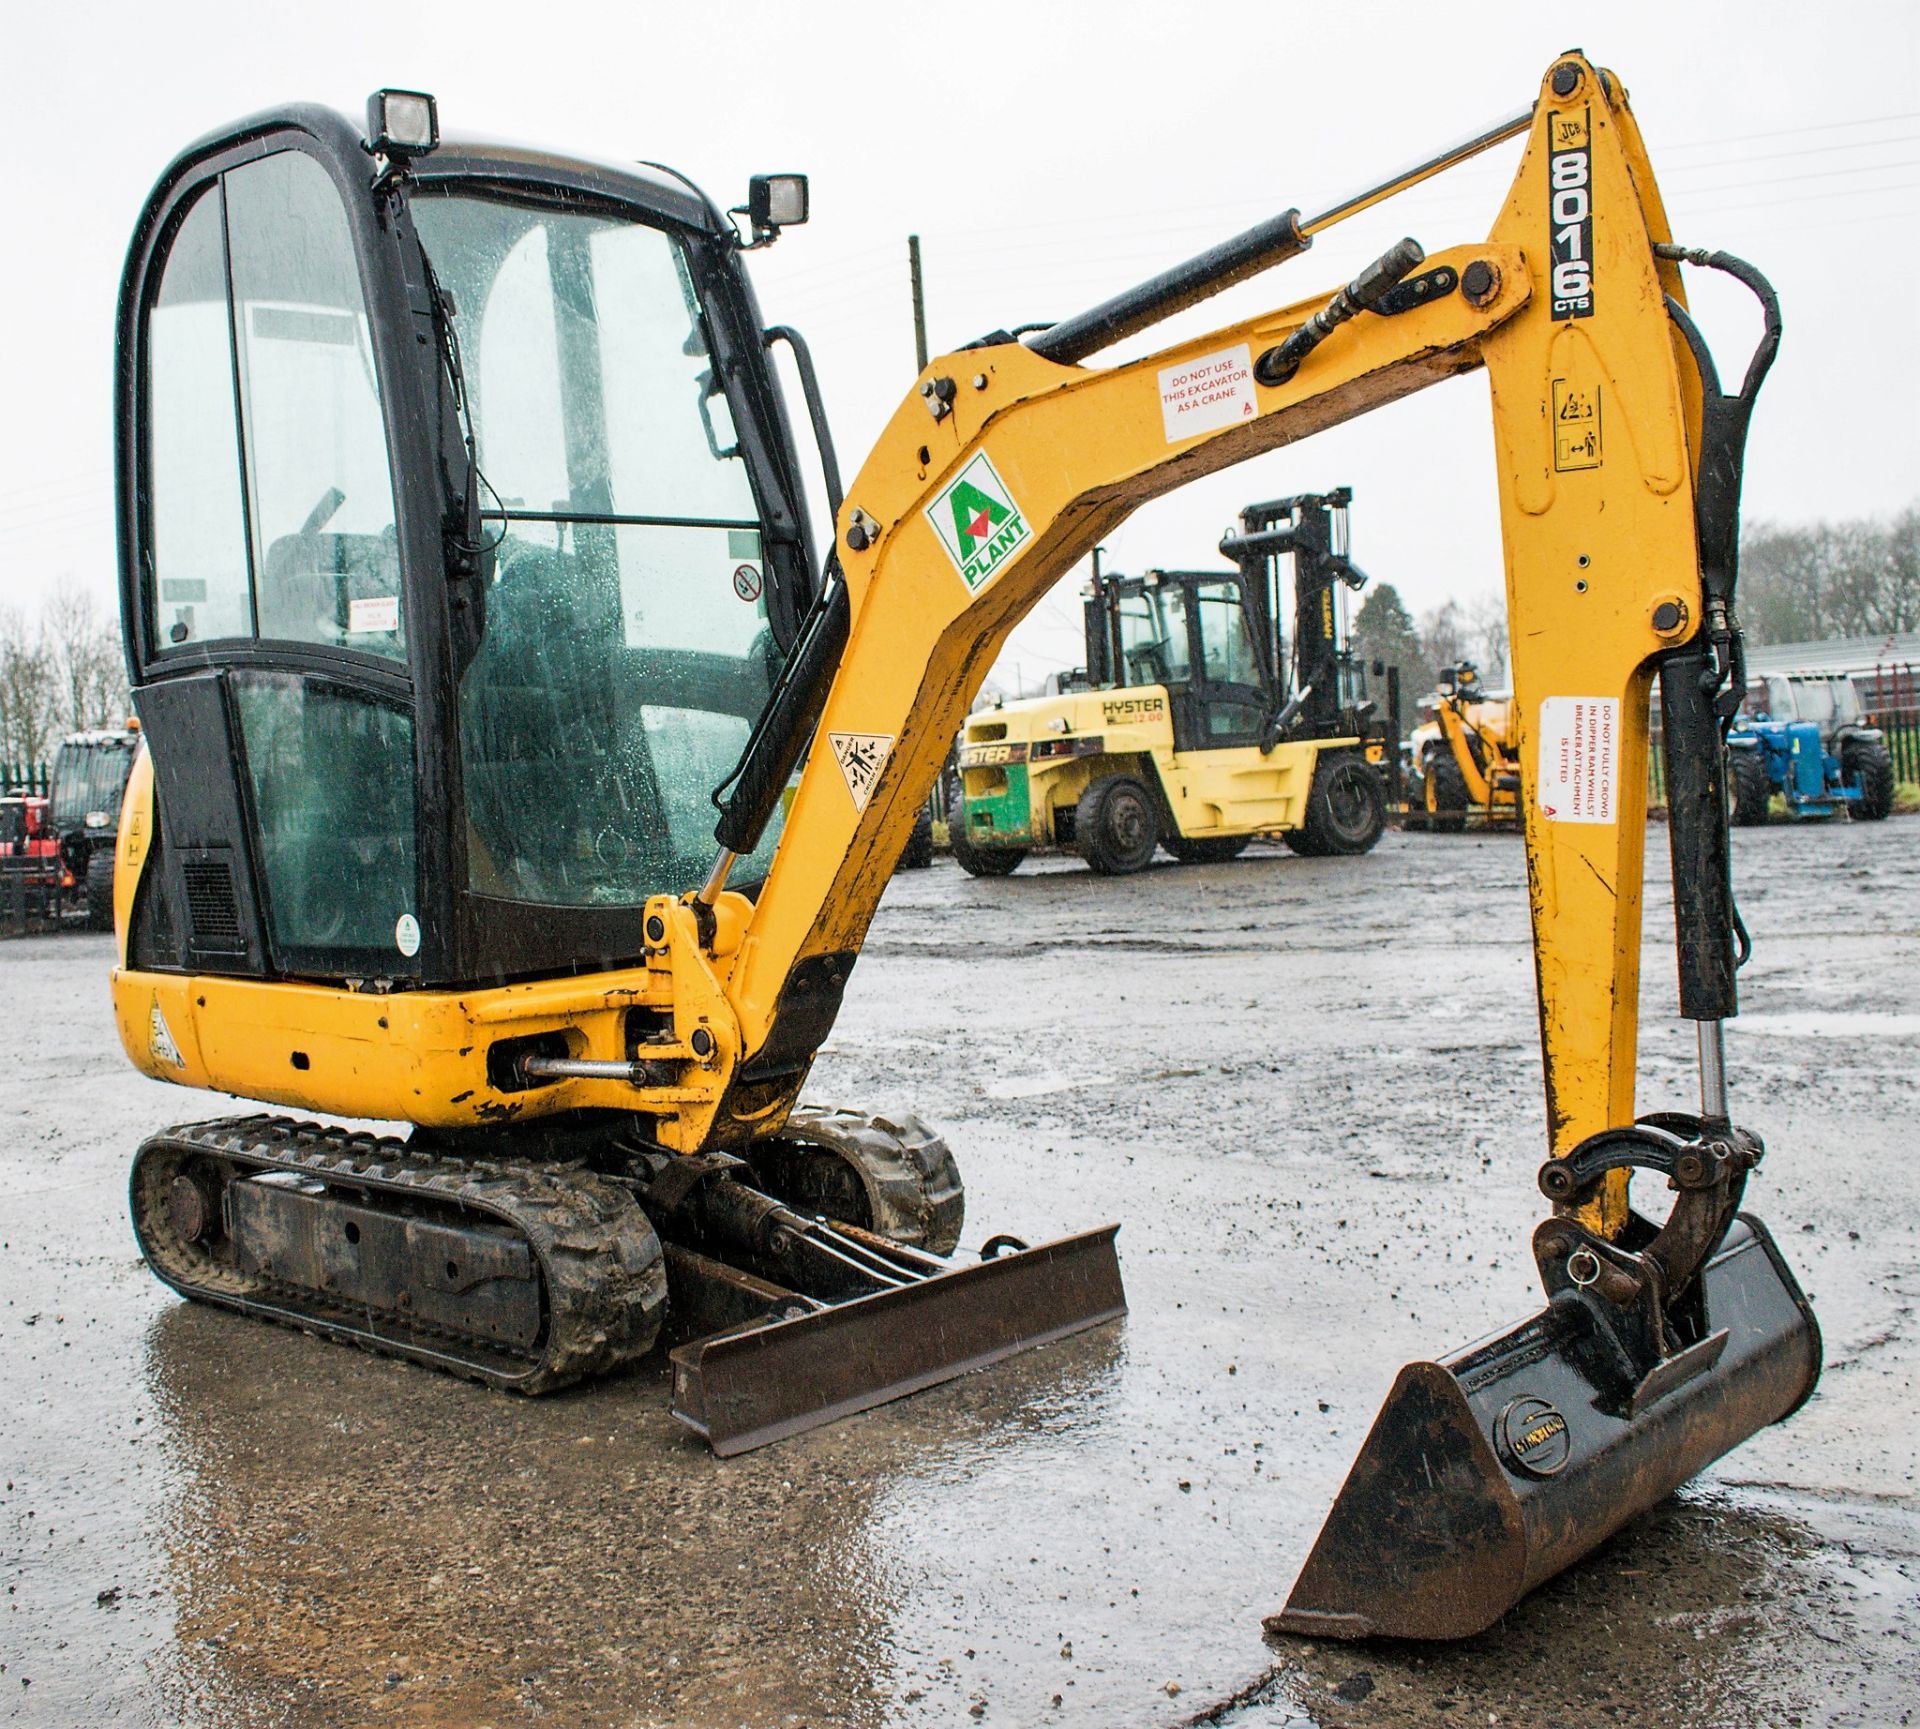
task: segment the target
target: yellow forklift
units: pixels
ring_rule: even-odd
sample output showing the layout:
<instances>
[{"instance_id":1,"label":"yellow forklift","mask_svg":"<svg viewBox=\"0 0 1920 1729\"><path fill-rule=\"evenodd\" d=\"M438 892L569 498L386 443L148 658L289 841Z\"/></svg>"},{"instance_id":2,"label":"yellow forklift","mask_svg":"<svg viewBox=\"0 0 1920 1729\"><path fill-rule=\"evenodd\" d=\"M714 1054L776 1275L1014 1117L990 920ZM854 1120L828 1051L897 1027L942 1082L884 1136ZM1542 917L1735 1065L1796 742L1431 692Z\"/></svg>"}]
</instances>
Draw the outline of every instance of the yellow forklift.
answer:
<instances>
[{"instance_id":1,"label":"yellow forklift","mask_svg":"<svg viewBox=\"0 0 1920 1729\"><path fill-rule=\"evenodd\" d=\"M1358 590L1368 579L1348 555L1350 488L1250 504L1218 546L1233 571L1150 571L1132 578L1095 569L1085 601L1085 664L1057 695L1002 704L969 718L958 744L959 802L949 813L952 855L973 876L1006 876L1034 849L1069 847L1100 876L1143 870L1159 845L1181 863L1220 863L1236 857L1256 834L1273 835L1305 855L1363 854L1377 842L1397 790L1397 672L1388 672L1387 714L1366 694L1365 673L1346 646L1340 590ZM1293 564L1292 667L1279 627L1283 601L1282 560Z\"/></svg>"},{"instance_id":2,"label":"yellow forklift","mask_svg":"<svg viewBox=\"0 0 1920 1729\"><path fill-rule=\"evenodd\" d=\"M1074 318L934 358L839 497L830 556L810 538L792 429L766 351L798 339L760 319L744 259L808 209L801 177L763 175L728 213L669 170L447 138L430 96L379 92L364 131L325 108L279 108L209 134L173 160L141 212L122 278L115 363L119 568L128 667L145 736L116 836L114 1016L128 1058L152 1078L267 1106L154 1130L131 1161L132 1223L149 1268L191 1299L532 1394L672 1348L675 1413L722 1453L771 1442L1121 1313L1112 1225L1029 1248L998 1232L964 1256L961 1178L944 1142L916 1120L800 1103L890 874L988 667L1033 603L1146 500L1461 373L1488 370L1519 712L1529 762L1525 820L1545 1083L1541 1313L1473 1348L1404 1369L1294 1589L1282 1626L1332 1637L1467 1635L1813 1389L1820 1335L1778 1248L1739 1203L1762 1147L1731 1118L1721 1028L1736 1008L1724 735L1745 686L1735 602L1739 477L1747 416L1780 334L1775 296L1751 265L1674 243L1626 95L1611 73L1570 52L1514 115L1311 216L1291 208ZM1409 237L1347 282L1106 369L1089 357L1310 246L1345 218L1510 138L1522 160L1489 236L1429 256ZM1682 1014L1698 1026L1700 1106L1639 1115L1635 1092L1650 689L1660 685ZM1725 272L1757 295L1767 322L1741 390L1726 392L1686 308L1682 264ZM1634 1172L1671 1200L1664 1225L1630 1207Z\"/></svg>"}]
</instances>

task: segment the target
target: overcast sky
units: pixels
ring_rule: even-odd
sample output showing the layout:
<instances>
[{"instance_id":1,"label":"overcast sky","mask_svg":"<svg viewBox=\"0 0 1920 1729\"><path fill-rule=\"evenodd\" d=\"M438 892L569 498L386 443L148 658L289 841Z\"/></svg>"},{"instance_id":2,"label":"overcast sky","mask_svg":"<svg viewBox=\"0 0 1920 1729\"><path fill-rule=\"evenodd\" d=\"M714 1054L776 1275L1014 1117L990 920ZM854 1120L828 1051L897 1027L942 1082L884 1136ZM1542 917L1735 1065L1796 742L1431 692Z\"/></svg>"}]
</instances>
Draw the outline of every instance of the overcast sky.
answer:
<instances>
[{"instance_id":1,"label":"overcast sky","mask_svg":"<svg viewBox=\"0 0 1920 1729\"><path fill-rule=\"evenodd\" d=\"M1529 102L1556 51L1581 45L1628 85L1679 239L1749 256L1781 290L1786 341L1751 437L1748 519L1888 513L1920 497L1920 322L1912 307L1920 222L1920 6L1872 0L1467 8L1391 3L1086 3L588 4L271 4L205 0L8 7L5 269L0 271L0 604L32 609L55 587L112 597L110 368L117 273L140 201L171 154L220 122L288 100L323 100L357 116L376 85L435 91L446 130L528 139L590 154L668 161L731 203L754 170L810 172L815 220L753 260L766 314L812 339L849 476L914 374L905 235L923 235L931 341L937 353L994 328L1067 315L1289 204L1311 210ZM1501 582L1486 386L1477 375L1195 485L1138 513L1109 543L1113 568L1202 565L1241 503L1292 491L1354 486L1354 556L1420 610ZM1327 235L1308 255L1166 326L1167 337L1198 331L1339 282L1403 232L1433 251L1483 236L1503 196L1517 144ZM1069 578L1015 635L1001 678L1080 660L1077 583ZM1702 289L1696 306L1734 376L1757 325L1739 294Z\"/></svg>"}]
</instances>

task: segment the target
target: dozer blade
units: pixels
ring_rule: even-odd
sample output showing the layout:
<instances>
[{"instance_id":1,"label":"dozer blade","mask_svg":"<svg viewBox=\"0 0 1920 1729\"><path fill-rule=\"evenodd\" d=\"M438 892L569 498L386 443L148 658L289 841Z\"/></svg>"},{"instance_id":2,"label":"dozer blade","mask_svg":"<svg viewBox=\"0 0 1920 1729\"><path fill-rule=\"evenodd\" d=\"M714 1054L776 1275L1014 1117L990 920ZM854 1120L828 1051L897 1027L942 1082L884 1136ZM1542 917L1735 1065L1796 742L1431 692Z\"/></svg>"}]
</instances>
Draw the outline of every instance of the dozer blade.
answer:
<instances>
[{"instance_id":1,"label":"dozer blade","mask_svg":"<svg viewBox=\"0 0 1920 1729\"><path fill-rule=\"evenodd\" d=\"M1110 1225L789 1319L700 1339L674 1349L673 1413L725 1457L769 1444L945 1381L1124 1314L1126 1305L1114 1243L1118 1226Z\"/></svg>"},{"instance_id":2,"label":"dozer blade","mask_svg":"<svg viewBox=\"0 0 1920 1729\"><path fill-rule=\"evenodd\" d=\"M1623 1380L1618 1357L1604 1348L1581 1293L1560 1293L1546 1310L1508 1332L1444 1359L1403 1367L1281 1613L1267 1619L1268 1629L1316 1637L1457 1639L1486 1630L1533 1587L1562 1570L1757 1430L1790 1414L1810 1393L1820 1371L1821 1337L1806 1300L1763 1225L1742 1214L1698 1274L1705 1321L1695 1342Z\"/></svg>"}]
</instances>

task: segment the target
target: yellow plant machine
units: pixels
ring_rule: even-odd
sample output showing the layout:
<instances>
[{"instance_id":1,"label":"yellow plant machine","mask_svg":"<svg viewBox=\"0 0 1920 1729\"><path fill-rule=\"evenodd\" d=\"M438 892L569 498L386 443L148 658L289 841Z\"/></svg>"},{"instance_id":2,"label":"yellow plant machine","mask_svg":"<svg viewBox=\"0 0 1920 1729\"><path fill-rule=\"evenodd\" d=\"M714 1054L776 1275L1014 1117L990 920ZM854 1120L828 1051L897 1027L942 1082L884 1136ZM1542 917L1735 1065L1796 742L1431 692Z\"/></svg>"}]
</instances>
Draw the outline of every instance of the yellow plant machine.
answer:
<instances>
[{"instance_id":1,"label":"yellow plant machine","mask_svg":"<svg viewBox=\"0 0 1920 1729\"><path fill-rule=\"evenodd\" d=\"M1218 549L1236 568L1118 575L1097 569L1084 602L1086 666L1060 693L1000 705L969 717L957 749L959 807L950 813L952 851L962 867L977 876L1009 874L1036 846L1069 845L1100 875L1127 875L1146 866L1159 845L1184 864L1232 860L1258 832L1279 835L1295 851L1315 855L1363 853L1376 843L1387 819L1389 725L1361 693L1333 594L1338 584L1357 589L1368 579L1348 555L1349 488L1250 504ZM1281 557L1293 561L1292 667L1281 632Z\"/></svg>"},{"instance_id":2,"label":"yellow plant machine","mask_svg":"<svg viewBox=\"0 0 1920 1729\"><path fill-rule=\"evenodd\" d=\"M1443 832L1461 832L1471 815L1483 825L1513 825L1519 820L1521 775L1517 710L1510 695L1486 692L1472 663L1465 662L1440 670L1433 719L1412 733L1407 817L1409 826Z\"/></svg>"},{"instance_id":3,"label":"yellow plant machine","mask_svg":"<svg viewBox=\"0 0 1920 1729\"><path fill-rule=\"evenodd\" d=\"M988 667L1020 616L1141 502L1477 367L1488 372L1528 797L1524 808L1547 1095L1546 1220L1533 1241L1549 1307L1512 1335L1404 1372L1296 1587L1285 1624L1333 1633L1464 1634L1810 1391L1819 1335L1766 1232L1734 1211L1760 1144L1729 1120L1719 1031L1735 1005L1722 730L1742 689L1733 564L1744 420L1779 331L1772 293L1749 265L1675 246L1626 96L1612 75L1569 53L1518 115L1314 217L1290 210L1083 315L1020 338L998 331L927 366L836 505L832 556L810 545L797 451L766 351L794 334L762 327L742 256L806 214L804 180L762 176L732 221L677 173L441 138L430 97L382 91L359 129L318 107L278 109L209 135L169 165L140 217L122 283L117 362L120 570L128 658L147 747L118 837L116 1018L128 1055L148 1075L273 1107L155 1133L131 1169L133 1224L153 1271L185 1295L532 1392L609 1368L676 1337L675 1409L724 1451L773 1439L1120 1312L1112 1226L1030 1250L1001 1236L960 1262L961 1183L945 1144L916 1122L798 1105L891 869ZM1501 140L1525 135L1524 156L1490 236L1427 257L1408 239L1350 282L1107 370L1088 356L1308 246L1344 218ZM1684 1015L1700 1025L1701 1109L1636 1118L1635 1053L1650 682L1662 687ZM1724 394L1684 306L1682 261L1731 272L1761 298L1768 332L1740 395ZM1628 1208L1629 1171L1654 1171L1676 1194L1663 1228ZM404 1140L316 1124L313 1114L413 1124Z\"/></svg>"}]
</instances>

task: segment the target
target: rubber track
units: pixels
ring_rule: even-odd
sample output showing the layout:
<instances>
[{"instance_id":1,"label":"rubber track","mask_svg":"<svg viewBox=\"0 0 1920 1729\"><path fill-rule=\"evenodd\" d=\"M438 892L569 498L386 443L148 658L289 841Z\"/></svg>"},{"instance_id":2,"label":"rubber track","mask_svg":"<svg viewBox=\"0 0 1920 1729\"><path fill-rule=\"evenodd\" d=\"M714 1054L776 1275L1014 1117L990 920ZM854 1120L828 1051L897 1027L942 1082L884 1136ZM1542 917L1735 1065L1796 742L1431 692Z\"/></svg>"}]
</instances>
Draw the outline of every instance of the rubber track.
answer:
<instances>
[{"instance_id":1,"label":"rubber track","mask_svg":"<svg viewBox=\"0 0 1920 1729\"><path fill-rule=\"evenodd\" d=\"M135 1232L152 1271L180 1294L445 1370L502 1389L535 1395L618 1367L647 1353L658 1334L666 1302L666 1272L660 1240L627 1188L580 1166L457 1159L424 1150L395 1138L264 1115L175 1126L141 1144L129 1182ZM526 1241L540 1270L546 1321L538 1351L510 1363L499 1340L465 1339L396 1313L381 1319L414 1337L397 1339L348 1318L364 1312L329 1303L303 1288L266 1283L220 1263L173 1233L166 1204L167 1166L195 1156L252 1171L287 1171L366 1193L432 1200L438 1212L454 1211L508 1224ZM144 1181L155 1158L163 1159L159 1181ZM485 1344L488 1361L462 1347Z\"/></svg>"},{"instance_id":2,"label":"rubber track","mask_svg":"<svg viewBox=\"0 0 1920 1729\"><path fill-rule=\"evenodd\" d=\"M872 1230L894 1241L940 1255L950 1255L958 1245L964 1221L964 1191L957 1165L945 1140L912 1113L889 1117L843 1109L802 1104L791 1112L781 1137L832 1152L856 1170L871 1207Z\"/></svg>"}]
</instances>

